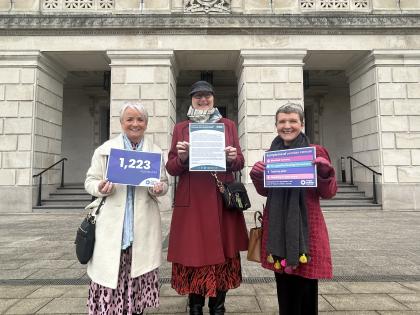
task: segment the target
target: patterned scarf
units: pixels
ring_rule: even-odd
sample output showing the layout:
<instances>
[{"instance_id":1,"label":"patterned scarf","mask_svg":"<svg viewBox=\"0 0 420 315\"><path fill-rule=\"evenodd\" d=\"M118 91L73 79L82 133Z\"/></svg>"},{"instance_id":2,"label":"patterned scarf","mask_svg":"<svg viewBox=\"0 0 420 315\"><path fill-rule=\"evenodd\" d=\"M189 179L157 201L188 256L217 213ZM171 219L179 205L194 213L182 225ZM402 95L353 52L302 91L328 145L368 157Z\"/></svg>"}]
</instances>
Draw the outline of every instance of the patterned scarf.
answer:
<instances>
[{"instance_id":1,"label":"patterned scarf","mask_svg":"<svg viewBox=\"0 0 420 315\"><path fill-rule=\"evenodd\" d=\"M286 266L297 266L299 263L299 257L302 253L308 255L309 247L308 229L307 210L305 200L305 189L301 188L271 188L268 195L267 204L269 212L267 251L271 256L268 261L272 259L274 263L286 259ZM281 150L304 147L310 146L309 139L301 132L288 148L279 136L274 139L272 143L269 151Z\"/></svg>"},{"instance_id":2,"label":"patterned scarf","mask_svg":"<svg viewBox=\"0 0 420 315\"><path fill-rule=\"evenodd\" d=\"M123 226L122 243L121 248L124 250L131 246L133 242L134 238L133 228L134 214L134 206L135 186L127 185L127 195L126 200L124 220ZM140 143L136 144L132 143L124 133L123 135L124 145L124 149L131 150L142 151L144 140L142 139Z\"/></svg>"},{"instance_id":3,"label":"patterned scarf","mask_svg":"<svg viewBox=\"0 0 420 315\"><path fill-rule=\"evenodd\" d=\"M190 105L187 115L190 120L197 123L214 123L218 121L222 118L222 116L218 110L218 109L214 107L211 109L207 110L203 110L195 109L191 106Z\"/></svg>"}]
</instances>

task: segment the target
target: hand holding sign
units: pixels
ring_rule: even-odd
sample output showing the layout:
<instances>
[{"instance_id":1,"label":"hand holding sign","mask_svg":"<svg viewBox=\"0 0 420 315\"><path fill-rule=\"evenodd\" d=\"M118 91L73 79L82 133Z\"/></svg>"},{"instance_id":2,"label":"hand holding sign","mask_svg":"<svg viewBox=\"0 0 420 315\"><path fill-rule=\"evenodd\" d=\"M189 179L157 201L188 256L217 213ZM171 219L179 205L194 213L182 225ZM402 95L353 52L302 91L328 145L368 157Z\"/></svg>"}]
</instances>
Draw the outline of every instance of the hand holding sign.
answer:
<instances>
[{"instance_id":1,"label":"hand holding sign","mask_svg":"<svg viewBox=\"0 0 420 315\"><path fill-rule=\"evenodd\" d=\"M225 149L226 154L226 158L228 162L231 162L235 160L237 156L237 150L236 148L231 146L227 146Z\"/></svg>"},{"instance_id":2,"label":"hand holding sign","mask_svg":"<svg viewBox=\"0 0 420 315\"><path fill-rule=\"evenodd\" d=\"M102 180L99 182L98 189L101 194L109 194L111 193L114 186L113 187L113 183L112 183L107 180Z\"/></svg>"},{"instance_id":3,"label":"hand holding sign","mask_svg":"<svg viewBox=\"0 0 420 315\"><path fill-rule=\"evenodd\" d=\"M107 178L111 183L115 183L128 185L139 186L154 187L154 184L160 181L161 158L162 158L160 153L145 152L133 151L129 150L111 149L109 159L107 173Z\"/></svg>"},{"instance_id":4,"label":"hand holding sign","mask_svg":"<svg viewBox=\"0 0 420 315\"><path fill-rule=\"evenodd\" d=\"M313 162L317 167L317 171L319 175L323 178L328 178L332 170L332 166L330 162L326 159L322 157L317 157Z\"/></svg>"},{"instance_id":5,"label":"hand holding sign","mask_svg":"<svg viewBox=\"0 0 420 315\"><path fill-rule=\"evenodd\" d=\"M184 162L188 159L189 155L189 143L185 141L179 141L176 146L178 155L182 162Z\"/></svg>"},{"instance_id":6,"label":"hand holding sign","mask_svg":"<svg viewBox=\"0 0 420 315\"><path fill-rule=\"evenodd\" d=\"M264 173L264 187L317 187L317 177L316 168L313 162L316 158L316 152L314 147L304 147L300 148L275 151L269 151L264 154L266 167ZM319 161L319 163L323 163L323 161Z\"/></svg>"}]
</instances>

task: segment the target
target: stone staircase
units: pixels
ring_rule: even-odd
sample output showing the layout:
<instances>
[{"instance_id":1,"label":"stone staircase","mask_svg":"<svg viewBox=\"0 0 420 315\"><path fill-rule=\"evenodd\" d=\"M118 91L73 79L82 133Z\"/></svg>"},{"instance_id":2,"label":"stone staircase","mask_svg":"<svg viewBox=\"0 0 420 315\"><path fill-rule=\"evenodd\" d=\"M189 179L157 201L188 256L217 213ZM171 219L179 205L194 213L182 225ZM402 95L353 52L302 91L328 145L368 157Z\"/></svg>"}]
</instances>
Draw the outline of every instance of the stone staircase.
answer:
<instances>
[{"instance_id":1,"label":"stone staircase","mask_svg":"<svg viewBox=\"0 0 420 315\"><path fill-rule=\"evenodd\" d=\"M89 204L92 198L84 189L83 184L68 184L63 188L57 188L56 192L50 194L49 198L42 201L42 205L33 207L33 212L38 212L61 211L66 210L83 211L85 206ZM335 210L380 210L382 206L374 203L372 197L366 197L364 192L358 190L357 186L344 183L338 183L338 191L335 197L330 200L321 200L321 206L324 211Z\"/></svg>"},{"instance_id":2,"label":"stone staircase","mask_svg":"<svg viewBox=\"0 0 420 315\"><path fill-rule=\"evenodd\" d=\"M48 199L43 199L40 206L33 206L33 212L46 212L54 210L68 210L83 211L86 205L90 203L93 197L86 192L82 183L78 184L67 184L62 188L59 187L55 192L50 194Z\"/></svg>"},{"instance_id":3,"label":"stone staircase","mask_svg":"<svg viewBox=\"0 0 420 315\"><path fill-rule=\"evenodd\" d=\"M338 185L338 190L336 195L333 199L327 200L321 199L321 208L324 210L362 210L360 209L369 210L378 210L382 209L381 205L373 203L373 197L367 197L363 191L359 191L357 186L339 182Z\"/></svg>"}]
</instances>

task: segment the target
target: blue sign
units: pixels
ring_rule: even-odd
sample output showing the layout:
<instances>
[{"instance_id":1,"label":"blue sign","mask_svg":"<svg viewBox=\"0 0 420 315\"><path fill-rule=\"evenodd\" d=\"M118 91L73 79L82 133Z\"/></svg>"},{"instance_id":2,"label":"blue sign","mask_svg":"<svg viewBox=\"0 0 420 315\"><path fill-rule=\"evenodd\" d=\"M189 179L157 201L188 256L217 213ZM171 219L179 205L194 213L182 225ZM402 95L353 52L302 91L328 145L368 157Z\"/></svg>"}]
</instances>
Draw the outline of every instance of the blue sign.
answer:
<instances>
[{"instance_id":1,"label":"blue sign","mask_svg":"<svg viewBox=\"0 0 420 315\"><path fill-rule=\"evenodd\" d=\"M154 185L155 183L160 181L161 159L161 154L157 153L126 150L116 149L112 148L109 155L107 171L107 180L113 183L136 186L143 186L150 187Z\"/></svg>"},{"instance_id":2,"label":"blue sign","mask_svg":"<svg viewBox=\"0 0 420 315\"><path fill-rule=\"evenodd\" d=\"M271 151L265 153L264 158L266 164L266 168L264 174L264 187L317 187L317 181L316 166L311 163L316 157L316 151L314 147L305 147L303 148L291 149L287 150Z\"/></svg>"}]
</instances>

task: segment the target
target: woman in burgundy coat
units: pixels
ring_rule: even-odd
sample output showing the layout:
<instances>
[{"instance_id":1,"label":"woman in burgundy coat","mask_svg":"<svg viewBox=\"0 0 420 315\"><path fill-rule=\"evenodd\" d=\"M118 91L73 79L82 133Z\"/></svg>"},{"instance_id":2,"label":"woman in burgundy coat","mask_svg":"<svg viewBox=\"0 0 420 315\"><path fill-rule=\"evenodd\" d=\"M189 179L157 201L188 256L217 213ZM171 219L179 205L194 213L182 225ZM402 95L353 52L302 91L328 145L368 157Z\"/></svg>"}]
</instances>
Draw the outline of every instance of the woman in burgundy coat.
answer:
<instances>
[{"instance_id":1,"label":"woman in burgundy coat","mask_svg":"<svg viewBox=\"0 0 420 315\"><path fill-rule=\"evenodd\" d=\"M275 272L280 315L305 315L318 314L318 278L332 278L332 265L328 234L326 226L320 206L319 197L329 199L335 195L337 189L335 175L327 150L321 146L309 144L309 140L303 132L304 118L302 107L298 104L289 103L276 110L276 126L278 135L271 144L270 151L312 146L316 147L316 158L313 162L317 169L317 188L264 188L263 176L265 167L264 163L260 161L253 166L250 175L258 193L267 197L267 203L263 217L263 229L261 258L262 266Z\"/></svg>"},{"instance_id":2,"label":"woman in burgundy coat","mask_svg":"<svg viewBox=\"0 0 420 315\"><path fill-rule=\"evenodd\" d=\"M166 166L169 175L180 177L177 188L169 238L168 261L172 262L172 287L180 294L189 294L189 302L190 314L202 314L206 295L209 299L210 314L224 314L225 310L224 304L226 292L240 285L242 278L239 252L247 250L248 238L244 217L242 213L225 209L214 178L210 172L189 172L189 123L223 123L225 127L226 158L227 172L217 172L218 179L225 183L234 181L233 172L241 170L244 165L244 160L239 143L236 127L233 121L222 117L219 112L214 106L214 91L212 86L204 81L198 81L192 85L190 93L192 103L187 115L189 119L175 125L173 133L172 143Z\"/></svg>"}]
</instances>

